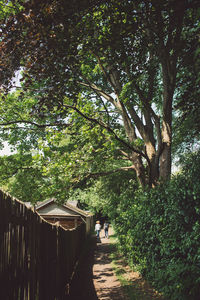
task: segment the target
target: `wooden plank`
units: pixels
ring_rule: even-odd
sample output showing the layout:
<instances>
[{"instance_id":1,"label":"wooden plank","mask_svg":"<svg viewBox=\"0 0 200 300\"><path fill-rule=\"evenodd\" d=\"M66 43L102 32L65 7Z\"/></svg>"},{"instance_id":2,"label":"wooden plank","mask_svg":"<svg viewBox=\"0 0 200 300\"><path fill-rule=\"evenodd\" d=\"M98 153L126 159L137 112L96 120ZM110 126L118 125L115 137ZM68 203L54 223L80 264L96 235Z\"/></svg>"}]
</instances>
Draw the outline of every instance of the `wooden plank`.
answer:
<instances>
[{"instance_id":1,"label":"wooden plank","mask_svg":"<svg viewBox=\"0 0 200 300\"><path fill-rule=\"evenodd\" d=\"M37 214L26 208L24 204L14 200L0 191L0 276L2 288L0 290L0 299L16 300L42 300L46 299L51 300L60 300L67 299L66 286L70 281L85 238L85 230L82 225L71 231L51 225L41 219ZM8 283L11 288L6 289Z\"/></svg>"}]
</instances>

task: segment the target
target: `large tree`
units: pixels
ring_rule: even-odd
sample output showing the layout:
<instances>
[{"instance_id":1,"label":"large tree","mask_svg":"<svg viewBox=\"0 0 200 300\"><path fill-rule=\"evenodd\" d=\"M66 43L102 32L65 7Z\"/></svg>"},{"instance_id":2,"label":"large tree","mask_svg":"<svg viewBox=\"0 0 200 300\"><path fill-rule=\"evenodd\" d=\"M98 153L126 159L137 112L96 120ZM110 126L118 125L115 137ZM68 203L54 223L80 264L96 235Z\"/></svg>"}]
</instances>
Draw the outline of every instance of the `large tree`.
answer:
<instances>
[{"instance_id":1,"label":"large tree","mask_svg":"<svg viewBox=\"0 0 200 300\"><path fill-rule=\"evenodd\" d=\"M192 84L193 73L190 62L184 59L189 51L193 62L198 45L199 11L199 3L195 0L178 0L158 1L152 0L128 1L82 1L80 7L78 1L46 1L20 1L21 6L14 13L5 19L1 27L2 34L1 45L1 76L2 92L6 93L12 86L11 80L18 70L23 70L21 99L32 96L37 100L29 116L39 115L43 126L49 115L54 116L58 122L76 125L81 117L108 132L112 139L117 141L116 145L118 153L130 162L129 168L134 169L141 186L149 185L154 187L160 179L169 179L171 172L172 119L174 105L177 97L182 98L181 84L184 83L184 90ZM192 75L189 79L186 75L188 67ZM182 79L187 78L187 83Z\"/></svg>"}]
</instances>

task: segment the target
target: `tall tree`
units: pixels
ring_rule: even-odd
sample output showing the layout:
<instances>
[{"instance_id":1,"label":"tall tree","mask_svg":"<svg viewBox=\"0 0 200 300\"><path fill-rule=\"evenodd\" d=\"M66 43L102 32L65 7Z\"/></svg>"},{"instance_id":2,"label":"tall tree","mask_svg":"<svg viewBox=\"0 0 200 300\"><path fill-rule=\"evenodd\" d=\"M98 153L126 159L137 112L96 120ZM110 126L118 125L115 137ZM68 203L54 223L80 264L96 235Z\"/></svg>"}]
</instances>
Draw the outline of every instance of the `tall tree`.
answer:
<instances>
[{"instance_id":1,"label":"tall tree","mask_svg":"<svg viewBox=\"0 0 200 300\"><path fill-rule=\"evenodd\" d=\"M198 39L197 33L199 26L199 3L195 0L179 0L157 1L153 0L127 1L82 1L80 8L77 1L47 1L21 1L22 9L9 17L1 27L2 34L1 47L2 90L6 92L11 86L11 79L17 70L23 68L22 82L24 91L21 95L22 99L27 93L38 98L31 115L39 113L44 119L49 113L58 111L59 117L64 120L78 122L78 115L106 131L121 145L117 149L123 157L129 160L141 185L155 186L160 179L169 179L171 172L172 118L173 107L180 85L190 63L182 60L183 55L191 49L195 50ZM191 85L190 77L184 86ZM74 112L77 118L74 121Z\"/></svg>"}]
</instances>

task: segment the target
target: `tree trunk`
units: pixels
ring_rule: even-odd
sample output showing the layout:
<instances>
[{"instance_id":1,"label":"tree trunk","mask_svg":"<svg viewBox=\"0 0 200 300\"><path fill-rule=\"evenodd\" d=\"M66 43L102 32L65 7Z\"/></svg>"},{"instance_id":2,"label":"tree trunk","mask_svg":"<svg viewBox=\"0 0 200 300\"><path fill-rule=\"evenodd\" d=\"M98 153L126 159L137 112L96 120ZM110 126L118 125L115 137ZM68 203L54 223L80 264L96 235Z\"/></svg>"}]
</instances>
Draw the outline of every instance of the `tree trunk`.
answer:
<instances>
[{"instance_id":1,"label":"tree trunk","mask_svg":"<svg viewBox=\"0 0 200 300\"><path fill-rule=\"evenodd\" d=\"M151 187L155 187L157 185L159 177L159 166L158 162L156 162L155 156L150 162L149 171L149 186Z\"/></svg>"},{"instance_id":2,"label":"tree trunk","mask_svg":"<svg viewBox=\"0 0 200 300\"><path fill-rule=\"evenodd\" d=\"M174 91L174 85L169 85L169 81L167 86L166 87L164 83L164 99L163 112L162 135L162 143L163 147L162 148L162 152L160 158L160 167L159 178L162 180L167 180L170 178L171 174L171 153L172 133L172 103Z\"/></svg>"},{"instance_id":3,"label":"tree trunk","mask_svg":"<svg viewBox=\"0 0 200 300\"><path fill-rule=\"evenodd\" d=\"M171 174L171 144L164 143L162 154L160 158L160 176L159 176L161 180L166 180L170 178Z\"/></svg>"},{"instance_id":4,"label":"tree trunk","mask_svg":"<svg viewBox=\"0 0 200 300\"><path fill-rule=\"evenodd\" d=\"M161 133L162 143L162 151L160 157L160 171L159 178L162 180L168 180L171 175L171 155L172 133L172 106L175 87L176 77L176 64L174 60L170 58L169 54L163 51L163 56L161 60L162 64L163 82L163 117Z\"/></svg>"},{"instance_id":5,"label":"tree trunk","mask_svg":"<svg viewBox=\"0 0 200 300\"><path fill-rule=\"evenodd\" d=\"M139 182L142 187L145 187L147 182L146 183L145 169L143 165L141 157L136 153L134 151L131 156L131 160L133 164L133 169L135 170L136 174L137 177Z\"/></svg>"}]
</instances>

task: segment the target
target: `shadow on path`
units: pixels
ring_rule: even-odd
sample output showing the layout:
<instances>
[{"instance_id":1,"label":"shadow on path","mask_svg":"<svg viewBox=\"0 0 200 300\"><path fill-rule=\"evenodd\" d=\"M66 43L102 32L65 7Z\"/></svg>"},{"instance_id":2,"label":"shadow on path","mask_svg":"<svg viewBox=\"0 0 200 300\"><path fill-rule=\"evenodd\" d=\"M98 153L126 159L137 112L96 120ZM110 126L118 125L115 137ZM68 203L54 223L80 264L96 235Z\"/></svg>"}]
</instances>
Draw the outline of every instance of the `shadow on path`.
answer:
<instances>
[{"instance_id":1,"label":"shadow on path","mask_svg":"<svg viewBox=\"0 0 200 300\"><path fill-rule=\"evenodd\" d=\"M126 298L123 292L123 289L119 281L116 277L112 268L110 254L114 249L115 245L111 244L109 239L102 238L97 240L95 236L92 236L87 245L87 249L82 256L73 279L70 290L70 300L125 300Z\"/></svg>"},{"instance_id":2,"label":"shadow on path","mask_svg":"<svg viewBox=\"0 0 200 300\"><path fill-rule=\"evenodd\" d=\"M87 251L85 251L83 256L82 256L78 266L74 277L72 283L70 290L70 300L98 300L98 299L93 282L93 272L94 258L94 254L96 247L96 237L92 236L90 240L88 242Z\"/></svg>"},{"instance_id":3,"label":"shadow on path","mask_svg":"<svg viewBox=\"0 0 200 300\"><path fill-rule=\"evenodd\" d=\"M111 262L110 254L114 251L115 251L115 245L108 240L109 239L102 238L101 243L97 243L97 247L95 253L95 259L93 268L94 284L98 298L100 300L123 300L127 299L123 292L123 289L119 281L115 275L112 267Z\"/></svg>"},{"instance_id":4,"label":"shadow on path","mask_svg":"<svg viewBox=\"0 0 200 300\"><path fill-rule=\"evenodd\" d=\"M74 276L70 291L70 296L69 300L127 300L131 294L131 299L140 300L151 300L155 299L164 300L164 298L153 289L149 285L140 275L138 272L131 270L125 262L121 259L116 260L115 262L118 266L116 273L123 276L125 280L122 287L114 272L111 262L110 254L116 252L116 245L112 240L103 238L96 240L96 236L92 236L87 245L87 251L86 248L77 268L75 276Z\"/></svg>"}]
</instances>

